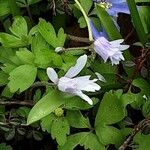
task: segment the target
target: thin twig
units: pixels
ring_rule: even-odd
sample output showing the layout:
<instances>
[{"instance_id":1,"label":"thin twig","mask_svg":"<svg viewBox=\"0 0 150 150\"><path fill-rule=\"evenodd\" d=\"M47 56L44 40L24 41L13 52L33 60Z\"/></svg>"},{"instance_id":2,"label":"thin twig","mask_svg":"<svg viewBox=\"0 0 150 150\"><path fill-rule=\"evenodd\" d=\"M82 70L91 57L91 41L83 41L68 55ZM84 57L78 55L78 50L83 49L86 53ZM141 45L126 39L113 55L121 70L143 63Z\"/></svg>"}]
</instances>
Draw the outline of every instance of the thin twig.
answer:
<instances>
[{"instance_id":1,"label":"thin twig","mask_svg":"<svg viewBox=\"0 0 150 150\"><path fill-rule=\"evenodd\" d=\"M134 32L134 28L132 28L132 29L127 35L124 39L124 42L128 40L128 39L133 33Z\"/></svg>"},{"instance_id":2,"label":"thin twig","mask_svg":"<svg viewBox=\"0 0 150 150\"><path fill-rule=\"evenodd\" d=\"M79 42L87 43L91 43L89 40L89 38L81 37L71 35L67 34L67 37L71 40Z\"/></svg>"},{"instance_id":3,"label":"thin twig","mask_svg":"<svg viewBox=\"0 0 150 150\"><path fill-rule=\"evenodd\" d=\"M33 106L33 102L29 100L23 101L1 101L1 98L0 100L0 105L16 105L29 106Z\"/></svg>"},{"instance_id":4,"label":"thin twig","mask_svg":"<svg viewBox=\"0 0 150 150\"><path fill-rule=\"evenodd\" d=\"M119 150L124 150L128 147L129 143L133 140L134 136L139 132L148 124L150 124L150 118L147 118L138 123L138 125L136 125L129 136L119 148Z\"/></svg>"}]
</instances>

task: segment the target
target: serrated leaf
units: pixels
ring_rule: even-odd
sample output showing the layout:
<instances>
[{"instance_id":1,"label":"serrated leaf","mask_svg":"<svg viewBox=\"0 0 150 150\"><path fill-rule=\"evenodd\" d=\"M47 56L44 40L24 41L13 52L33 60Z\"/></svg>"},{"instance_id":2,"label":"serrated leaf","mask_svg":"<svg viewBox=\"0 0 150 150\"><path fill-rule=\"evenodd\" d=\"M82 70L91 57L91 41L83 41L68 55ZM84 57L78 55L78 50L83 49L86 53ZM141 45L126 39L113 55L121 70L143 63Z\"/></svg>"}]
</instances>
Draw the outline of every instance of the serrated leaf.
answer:
<instances>
[{"instance_id":1,"label":"serrated leaf","mask_svg":"<svg viewBox=\"0 0 150 150\"><path fill-rule=\"evenodd\" d=\"M88 132L81 132L79 133L78 133L71 135L67 138L67 142L61 147L60 146L58 150L72 150L78 145L84 146L86 148L84 149L97 150L105 150L104 144L103 146L98 140L97 136L95 134Z\"/></svg>"},{"instance_id":2,"label":"serrated leaf","mask_svg":"<svg viewBox=\"0 0 150 150\"><path fill-rule=\"evenodd\" d=\"M8 86L9 87L11 92L13 93L19 90L21 92L22 92L31 86L35 80L37 72L37 68L33 66L29 65L22 65L18 67L11 72L10 72L9 76L10 74Z\"/></svg>"},{"instance_id":3,"label":"serrated leaf","mask_svg":"<svg viewBox=\"0 0 150 150\"><path fill-rule=\"evenodd\" d=\"M58 67L62 66L63 61L62 60L61 56L54 52L54 50L50 49L48 45L45 41L41 35L37 35L39 36L35 36L32 40L32 52L33 52L35 56L35 60L34 62L41 68L45 68L46 70L46 68L51 66L52 67L56 67L54 66Z\"/></svg>"},{"instance_id":4,"label":"serrated leaf","mask_svg":"<svg viewBox=\"0 0 150 150\"><path fill-rule=\"evenodd\" d=\"M23 35L24 36L27 36L28 32L28 29L26 21L22 16L16 16L14 19L13 23L11 27L9 29L13 34L21 39Z\"/></svg>"},{"instance_id":5,"label":"serrated leaf","mask_svg":"<svg viewBox=\"0 0 150 150\"><path fill-rule=\"evenodd\" d=\"M29 40L25 39L24 40L12 35L6 33L2 33L1 31L0 36L0 41L4 47L12 48L23 47L28 45L28 41Z\"/></svg>"},{"instance_id":6,"label":"serrated leaf","mask_svg":"<svg viewBox=\"0 0 150 150\"><path fill-rule=\"evenodd\" d=\"M58 47L63 47L66 37L62 28L59 29L58 34L59 35L56 35L55 30L52 25L53 24L47 23L44 19L40 19L40 21L38 25L38 27L39 31L42 36L49 44L55 48Z\"/></svg>"},{"instance_id":7,"label":"serrated leaf","mask_svg":"<svg viewBox=\"0 0 150 150\"><path fill-rule=\"evenodd\" d=\"M60 145L64 145L67 140L67 135L69 135L70 131L69 123L68 122L66 118L64 117L60 117L56 118L52 123L51 128L51 135L54 140L56 138L57 143Z\"/></svg>"},{"instance_id":8,"label":"serrated leaf","mask_svg":"<svg viewBox=\"0 0 150 150\"><path fill-rule=\"evenodd\" d=\"M31 52L26 48L20 48L19 51L16 52L16 56L23 62L26 64L34 64L34 54Z\"/></svg>"},{"instance_id":9,"label":"serrated leaf","mask_svg":"<svg viewBox=\"0 0 150 150\"><path fill-rule=\"evenodd\" d=\"M134 93L132 96L132 93L127 93L122 95L122 91L120 90L117 91L114 92L114 93L111 91L105 94L102 100L98 110L95 122L95 127L96 133L99 139L102 143L106 145L111 143L112 144L118 145L122 141L124 137L121 131L121 130L118 129L112 126L110 126L122 120L126 115L126 111L125 109L127 105L132 103L136 100L134 97Z\"/></svg>"},{"instance_id":10,"label":"serrated leaf","mask_svg":"<svg viewBox=\"0 0 150 150\"><path fill-rule=\"evenodd\" d=\"M71 126L77 128L91 128L91 126L88 118L85 118L80 111L68 110L67 113L66 117L70 125Z\"/></svg>"},{"instance_id":11,"label":"serrated leaf","mask_svg":"<svg viewBox=\"0 0 150 150\"><path fill-rule=\"evenodd\" d=\"M51 133L51 129L52 123L56 118L54 114L50 113L52 114L48 115L45 117L41 119L41 127L43 131L48 131L46 132Z\"/></svg>"},{"instance_id":12,"label":"serrated leaf","mask_svg":"<svg viewBox=\"0 0 150 150\"><path fill-rule=\"evenodd\" d=\"M31 110L28 117L27 122L28 125L41 119L46 116L50 114L57 108L61 105L64 104L66 99L64 98L63 97L62 93L58 91L54 91L50 92L46 95L40 100L39 100Z\"/></svg>"},{"instance_id":13,"label":"serrated leaf","mask_svg":"<svg viewBox=\"0 0 150 150\"><path fill-rule=\"evenodd\" d=\"M8 83L8 76L9 78L8 74L4 73L6 72L0 71L0 86L2 86Z\"/></svg>"}]
</instances>

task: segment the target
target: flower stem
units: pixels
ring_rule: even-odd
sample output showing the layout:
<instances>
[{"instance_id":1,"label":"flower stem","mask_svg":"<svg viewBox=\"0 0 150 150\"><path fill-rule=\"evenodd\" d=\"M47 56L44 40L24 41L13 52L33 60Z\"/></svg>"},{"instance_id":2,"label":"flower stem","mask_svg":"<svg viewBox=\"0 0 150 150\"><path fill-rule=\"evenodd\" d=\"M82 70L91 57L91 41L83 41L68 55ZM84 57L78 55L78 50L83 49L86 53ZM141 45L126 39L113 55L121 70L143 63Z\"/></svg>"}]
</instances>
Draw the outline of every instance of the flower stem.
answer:
<instances>
[{"instance_id":1,"label":"flower stem","mask_svg":"<svg viewBox=\"0 0 150 150\"><path fill-rule=\"evenodd\" d=\"M60 52L63 52L76 50L87 50L91 49L90 46L87 46L83 47L77 47L67 48L63 48L63 51Z\"/></svg>"},{"instance_id":2,"label":"flower stem","mask_svg":"<svg viewBox=\"0 0 150 150\"><path fill-rule=\"evenodd\" d=\"M86 13L81 5L78 0L75 0L75 1L82 13L84 17L87 24L89 36L89 40L92 41L93 41L92 33L89 21L89 19Z\"/></svg>"}]
</instances>

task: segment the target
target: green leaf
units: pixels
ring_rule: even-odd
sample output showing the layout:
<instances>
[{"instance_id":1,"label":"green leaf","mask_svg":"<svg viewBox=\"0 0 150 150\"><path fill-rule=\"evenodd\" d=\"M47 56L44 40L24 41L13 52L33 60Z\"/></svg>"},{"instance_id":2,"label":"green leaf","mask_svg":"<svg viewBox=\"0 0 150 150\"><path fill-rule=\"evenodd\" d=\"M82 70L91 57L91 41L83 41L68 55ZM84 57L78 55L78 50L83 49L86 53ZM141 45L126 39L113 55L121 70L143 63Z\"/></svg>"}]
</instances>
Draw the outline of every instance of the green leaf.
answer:
<instances>
[{"instance_id":1,"label":"green leaf","mask_svg":"<svg viewBox=\"0 0 150 150\"><path fill-rule=\"evenodd\" d=\"M150 95L150 91L149 88L150 90L150 85L147 81L142 78L138 78L134 80L133 80L132 84L135 86L140 88L141 90L140 94L141 93L143 95Z\"/></svg>"},{"instance_id":2,"label":"green leaf","mask_svg":"<svg viewBox=\"0 0 150 150\"><path fill-rule=\"evenodd\" d=\"M150 26L150 22L149 17L150 19L150 13L149 6L141 6L139 12L139 13L141 20L142 23L145 31L147 35L150 31L149 26Z\"/></svg>"},{"instance_id":3,"label":"green leaf","mask_svg":"<svg viewBox=\"0 0 150 150\"><path fill-rule=\"evenodd\" d=\"M103 8L100 6L96 5L96 11L99 18L104 28L110 39L110 40L114 40L120 38L121 38L121 36L119 32L113 22L111 18L104 8Z\"/></svg>"},{"instance_id":4,"label":"green leaf","mask_svg":"<svg viewBox=\"0 0 150 150\"><path fill-rule=\"evenodd\" d=\"M150 139L150 135L146 135L139 133L134 137L134 143L139 145L137 146L136 150L148 150L150 146L150 141L149 143Z\"/></svg>"},{"instance_id":5,"label":"green leaf","mask_svg":"<svg viewBox=\"0 0 150 150\"><path fill-rule=\"evenodd\" d=\"M28 5L34 4L40 2L42 0L27 0Z\"/></svg>"},{"instance_id":6,"label":"green leaf","mask_svg":"<svg viewBox=\"0 0 150 150\"><path fill-rule=\"evenodd\" d=\"M27 36L28 33L28 29L26 21L22 16L16 16L14 19L14 21L11 27L9 28L10 30L13 34L21 39L23 35L24 36Z\"/></svg>"},{"instance_id":7,"label":"green leaf","mask_svg":"<svg viewBox=\"0 0 150 150\"><path fill-rule=\"evenodd\" d=\"M93 107L94 106L90 105L82 99L80 97L76 96L73 96L71 95L67 98L69 99L66 99L65 105L62 107L70 110L85 110L89 109ZM92 98L94 105L98 102L98 99L94 98Z\"/></svg>"},{"instance_id":8,"label":"green leaf","mask_svg":"<svg viewBox=\"0 0 150 150\"><path fill-rule=\"evenodd\" d=\"M6 15L10 13L9 2L8 0L0 0L0 17Z\"/></svg>"},{"instance_id":9,"label":"green leaf","mask_svg":"<svg viewBox=\"0 0 150 150\"><path fill-rule=\"evenodd\" d=\"M41 127L43 131L48 131L46 132L51 133L51 129L52 123L56 118L54 114L52 113L49 115L48 115L45 117L41 119Z\"/></svg>"},{"instance_id":10,"label":"green leaf","mask_svg":"<svg viewBox=\"0 0 150 150\"><path fill-rule=\"evenodd\" d=\"M46 68L51 66L52 67L61 67L63 62L61 56L56 53L51 49L50 49L48 45L42 37L41 35L37 35L39 36L35 36L32 40L32 52L33 52L35 56L35 60L34 62L41 68L47 69Z\"/></svg>"},{"instance_id":11,"label":"green leaf","mask_svg":"<svg viewBox=\"0 0 150 150\"><path fill-rule=\"evenodd\" d=\"M20 48L19 51L16 52L17 57L23 62L26 64L34 64L34 54L31 52L26 48Z\"/></svg>"},{"instance_id":12,"label":"green leaf","mask_svg":"<svg viewBox=\"0 0 150 150\"><path fill-rule=\"evenodd\" d=\"M96 116L95 125L96 133L99 139L102 143L106 145L112 143L110 144L114 144L118 145L123 139L124 138L122 133L121 130L118 129L112 126L110 126L120 121L126 116L126 112L125 108L127 104L133 103L136 99L134 98L134 94L132 95L131 93L123 94L122 96L122 92L123 91L119 90L113 93L112 91L111 91L105 94L101 102Z\"/></svg>"},{"instance_id":13,"label":"green leaf","mask_svg":"<svg viewBox=\"0 0 150 150\"><path fill-rule=\"evenodd\" d=\"M44 19L40 19L40 21L38 25L38 27L39 31L42 36L49 44L55 48L58 47L63 47L64 45L65 40L66 38L66 34L64 34L64 32L62 28L59 29L58 34L59 35L56 35L55 30L52 25L53 24L47 23Z\"/></svg>"},{"instance_id":14,"label":"green leaf","mask_svg":"<svg viewBox=\"0 0 150 150\"><path fill-rule=\"evenodd\" d=\"M46 95L40 100L39 100L31 110L28 117L27 122L28 125L39 120L53 112L53 111L61 105L64 104L66 99L63 96L59 91L53 91L51 92Z\"/></svg>"},{"instance_id":15,"label":"green leaf","mask_svg":"<svg viewBox=\"0 0 150 150\"><path fill-rule=\"evenodd\" d=\"M96 150L105 150L104 144L103 146L98 140L97 136L95 134L88 132L79 132L81 133L77 133L69 136L66 143L61 147L60 146L58 150L72 150L78 145L84 146L85 149Z\"/></svg>"},{"instance_id":16,"label":"green leaf","mask_svg":"<svg viewBox=\"0 0 150 150\"><path fill-rule=\"evenodd\" d=\"M6 72L0 71L0 86L2 86L8 83L8 74L4 73Z\"/></svg>"},{"instance_id":17,"label":"green leaf","mask_svg":"<svg viewBox=\"0 0 150 150\"><path fill-rule=\"evenodd\" d=\"M80 111L72 110L68 110L67 113L66 117L70 125L71 126L77 128L91 128L91 126L88 118L85 118Z\"/></svg>"},{"instance_id":18,"label":"green leaf","mask_svg":"<svg viewBox=\"0 0 150 150\"><path fill-rule=\"evenodd\" d=\"M89 0L80 0L80 2L85 12L88 14L93 4L93 1Z\"/></svg>"},{"instance_id":19,"label":"green leaf","mask_svg":"<svg viewBox=\"0 0 150 150\"><path fill-rule=\"evenodd\" d=\"M133 22L134 25L139 38L142 44L145 45L148 41L147 35L146 34L144 30L144 28L139 15L135 2L135 0L127 0L127 2L129 9L131 13L131 15Z\"/></svg>"},{"instance_id":20,"label":"green leaf","mask_svg":"<svg viewBox=\"0 0 150 150\"><path fill-rule=\"evenodd\" d=\"M86 23L86 22L83 16L81 16L78 20L78 22L80 26L80 28L85 28L87 26Z\"/></svg>"},{"instance_id":21,"label":"green leaf","mask_svg":"<svg viewBox=\"0 0 150 150\"><path fill-rule=\"evenodd\" d=\"M9 76L10 74L8 86L9 86L11 92L13 93L19 90L21 91L19 92L22 92L31 86L35 80L37 72L37 68L33 66L29 65L22 65L18 67L11 72L10 72Z\"/></svg>"},{"instance_id":22,"label":"green leaf","mask_svg":"<svg viewBox=\"0 0 150 150\"><path fill-rule=\"evenodd\" d=\"M51 135L54 140L56 138L57 143L60 145L64 145L67 140L67 134L68 136L70 132L70 128L67 120L65 117L58 117L52 122L51 129Z\"/></svg>"},{"instance_id":23,"label":"green leaf","mask_svg":"<svg viewBox=\"0 0 150 150\"><path fill-rule=\"evenodd\" d=\"M11 146L10 145L6 145L6 143L1 143L0 146L0 150L13 150Z\"/></svg>"},{"instance_id":24,"label":"green leaf","mask_svg":"<svg viewBox=\"0 0 150 150\"><path fill-rule=\"evenodd\" d=\"M12 48L23 47L27 45L28 45L28 40L26 39L21 39L15 36L5 33L2 33L1 31L0 36L0 41L4 47Z\"/></svg>"}]
</instances>

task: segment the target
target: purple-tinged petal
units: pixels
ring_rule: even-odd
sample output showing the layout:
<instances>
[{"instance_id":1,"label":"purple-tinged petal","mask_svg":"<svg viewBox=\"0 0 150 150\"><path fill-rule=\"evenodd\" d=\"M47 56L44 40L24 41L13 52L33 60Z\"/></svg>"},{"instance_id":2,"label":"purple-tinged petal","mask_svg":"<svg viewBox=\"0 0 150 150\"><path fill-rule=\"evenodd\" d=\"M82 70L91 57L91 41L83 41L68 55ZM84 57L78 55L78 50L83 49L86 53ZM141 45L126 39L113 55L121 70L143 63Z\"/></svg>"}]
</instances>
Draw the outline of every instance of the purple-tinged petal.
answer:
<instances>
[{"instance_id":1,"label":"purple-tinged petal","mask_svg":"<svg viewBox=\"0 0 150 150\"><path fill-rule=\"evenodd\" d=\"M72 78L76 76L84 67L86 65L87 59L87 55L83 55L78 58L76 63L75 66L71 67L67 72L65 75L65 77Z\"/></svg>"},{"instance_id":2,"label":"purple-tinged petal","mask_svg":"<svg viewBox=\"0 0 150 150\"><path fill-rule=\"evenodd\" d=\"M48 67L47 70L47 74L49 78L53 83L57 84L57 83L59 79L58 80L58 75L57 74L53 68Z\"/></svg>"},{"instance_id":3,"label":"purple-tinged petal","mask_svg":"<svg viewBox=\"0 0 150 150\"><path fill-rule=\"evenodd\" d=\"M127 3L122 3L118 4L113 4L111 8L107 9L107 13L108 11L109 15L114 16L118 17L117 16L117 15L120 11L120 13L130 14L130 13Z\"/></svg>"}]
</instances>

